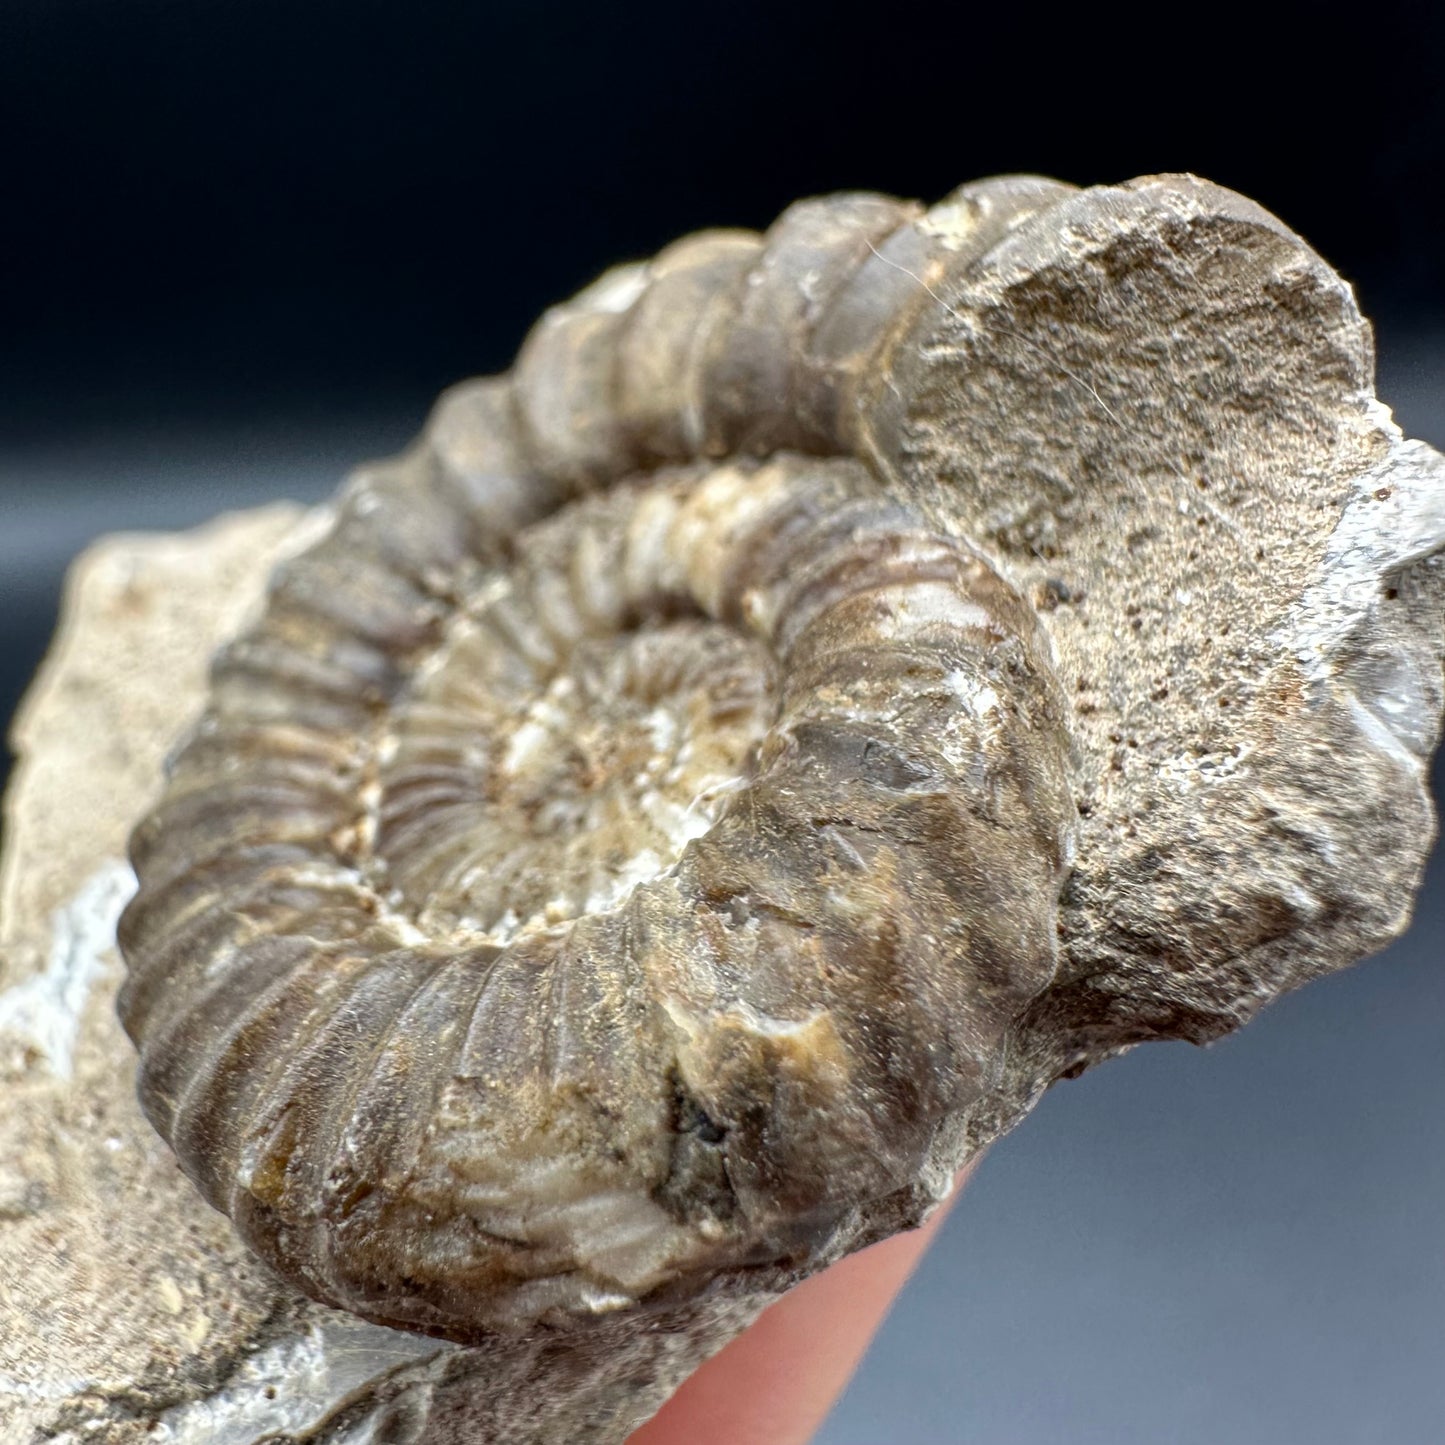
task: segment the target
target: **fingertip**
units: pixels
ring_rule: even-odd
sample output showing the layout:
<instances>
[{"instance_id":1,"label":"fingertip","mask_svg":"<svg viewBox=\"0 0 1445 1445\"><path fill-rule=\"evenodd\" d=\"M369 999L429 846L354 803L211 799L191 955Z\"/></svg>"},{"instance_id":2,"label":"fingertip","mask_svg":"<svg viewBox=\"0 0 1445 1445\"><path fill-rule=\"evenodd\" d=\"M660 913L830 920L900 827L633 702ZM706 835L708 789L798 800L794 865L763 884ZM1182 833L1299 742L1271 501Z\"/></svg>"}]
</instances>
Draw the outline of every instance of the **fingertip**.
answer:
<instances>
[{"instance_id":1,"label":"fingertip","mask_svg":"<svg viewBox=\"0 0 1445 1445\"><path fill-rule=\"evenodd\" d=\"M896 1236L846 1258L796 1287L768 1308L751 1327L698 1369L650 1422L630 1437L631 1445L806 1445L844 1388L900 1290L927 1249L969 1171L960 1174L953 1194L921 1228Z\"/></svg>"}]
</instances>

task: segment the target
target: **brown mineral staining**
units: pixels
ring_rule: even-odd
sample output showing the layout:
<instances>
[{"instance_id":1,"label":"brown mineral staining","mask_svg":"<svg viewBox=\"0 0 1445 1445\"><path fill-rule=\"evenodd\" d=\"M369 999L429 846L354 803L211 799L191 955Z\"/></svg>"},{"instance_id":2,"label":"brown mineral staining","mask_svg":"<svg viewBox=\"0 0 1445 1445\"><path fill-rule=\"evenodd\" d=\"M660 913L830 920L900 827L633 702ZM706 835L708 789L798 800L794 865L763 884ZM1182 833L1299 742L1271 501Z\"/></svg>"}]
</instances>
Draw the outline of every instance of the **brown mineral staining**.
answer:
<instances>
[{"instance_id":1,"label":"brown mineral staining","mask_svg":"<svg viewBox=\"0 0 1445 1445\"><path fill-rule=\"evenodd\" d=\"M215 658L208 707L131 846L141 889L124 916L122 1020L141 1050L141 1100L189 1174L261 1257L305 1293L374 1320L464 1340L545 1323L597 1334L645 1314L756 1299L927 1214L967 1155L1011 1124L1049 1083L1145 1036L1214 1037L1275 991L1382 942L1403 914L1354 864L1379 846L1378 798L1415 817L1440 697L1423 666L1403 713L1377 705L1387 648L1373 603L1348 615L1319 577L1350 487L1394 447L1367 406L1369 354L1348 292L1300 242L1252 204L1186 177L1089 192L1018 176L968 186L929 211L880 196L846 195L794 206L765 235L707 232L604 279L540 321L510 376L454 387L408 455L360 473L339 499L330 533L277 572L260 623ZM1341 566L1380 576L1439 545L1403 529L1398 544L1340 546ZM1347 777L1318 737L1365 757ZM1439 611L1433 581L1403 628ZM1280 666L1298 703L1281 716Z\"/></svg>"}]
</instances>

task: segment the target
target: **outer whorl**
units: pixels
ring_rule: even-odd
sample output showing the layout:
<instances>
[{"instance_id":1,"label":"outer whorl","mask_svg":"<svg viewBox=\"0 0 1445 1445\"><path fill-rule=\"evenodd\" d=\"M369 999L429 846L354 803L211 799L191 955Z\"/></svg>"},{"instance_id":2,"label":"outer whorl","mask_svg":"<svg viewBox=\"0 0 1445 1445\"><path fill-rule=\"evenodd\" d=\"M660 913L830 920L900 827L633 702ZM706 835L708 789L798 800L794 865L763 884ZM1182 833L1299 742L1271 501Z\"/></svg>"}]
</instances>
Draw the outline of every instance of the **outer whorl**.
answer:
<instances>
[{"instance_id":1,"label":"outer whorl","mask_svg":"<svg viewBox=\"0 0 1445 1445\"><path fill-rule=\"evenodd\" d=\"M694 236L543 318L510 376L450 392L412 453L353 481L325 538L279 571L258 625L215 659L208 711L173 761L165 796L132 838L140 891L123 918L123 1022L140 1049L143 1106L191 1176L262 1257L308 1294L383 1322L459 1338L676 1301L749 1273L797 1274L921 1217L946 1190L965 1115L998 1077L1009 1026L1054 977L1058 899L1074 833L1066 710L1035 613L979 550L929 521L901 451L894 363L936 284L1067 190L1026 178L971 187L928 213L879 196L840 197L793 207L766 236Z\"/></svg>"}]
</instances>

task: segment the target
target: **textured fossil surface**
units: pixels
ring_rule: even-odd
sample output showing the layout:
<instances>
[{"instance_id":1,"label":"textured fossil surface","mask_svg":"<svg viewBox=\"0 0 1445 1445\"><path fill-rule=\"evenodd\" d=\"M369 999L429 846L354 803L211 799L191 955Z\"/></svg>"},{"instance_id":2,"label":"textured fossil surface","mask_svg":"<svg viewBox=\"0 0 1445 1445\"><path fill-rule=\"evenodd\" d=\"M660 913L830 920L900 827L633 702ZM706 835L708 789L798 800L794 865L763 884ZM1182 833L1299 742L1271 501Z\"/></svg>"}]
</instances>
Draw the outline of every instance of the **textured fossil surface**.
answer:
<instances>
[{"instance_id":1,"label":"textured fossil surface","mask_svg":"<svg viewBox=\"0 0 1445 1445\"><path fill-rule=\"evenodd\" d=\"M857 462L794 457L617 487L565 509L519 536L504 575L483 572L434 630L421 595L356 634L336 603L358 562L320 545L281 574L266 621L217 659L207 719L173 763L167 796L131 844L141 888L120 929L130 968L120 1015L143 1049L142 1103L204 1189L260 1254L309 1292L371 1318L467 1339L484 1331L595 1318L803 1271L926 1210L957 1166L951 1122L988 1093L1013 1021L1055 972L1056 902L1074 826L1063 703L1035 614L976 551L887 499ZM328 627L309 610L319 596L339 617Z\"/></svg>"},{"instance_id":2,"label":"textured fossil surface","mask_svg":"<svg viewBox=\"0 0 1445 1445\"><path fill-rule=\"evenodd\" d=\"M166 1206L227 1242L222 1274L257 1313L201 1332L232 1366L207 1380L200 1343L133 1385L131 1417L207 1408L265 1350L351 1339L368 1364L291 1417L241 1424L359 1440L386 1424L421 1438L620 1440L698 1360L801 1274L924 1216L969 1154L1014 1122L1050 1083L1149 1037L1215 1038L1284 990L1378 948L1404 925L1433 825L1423 779L1440 715L1445 462L1399 435L1372 394L1371 340L1347 287L1295 236L1246 200L1188 177L1082 191L1026 177L970 185L929 211L872 195L803 203L764 235L708 233L609 277L538 324L510 376L456 387L408 455L357 474L316 540L277 570L261 617L217 655L205 708L131 848L141 887L120 928L130 970L120 1013L142 1049L141 1098L194 1180L260 1256L323 1308L272 1282L197 1199L170 1183ZM186 719L173 684L169 715L138 719L125 748L155 757ZM62 1389L30 1383L30 1421L85 1418ZM125 1428L110 1396L93 1417Z\"/></svg>"}]
</instances>

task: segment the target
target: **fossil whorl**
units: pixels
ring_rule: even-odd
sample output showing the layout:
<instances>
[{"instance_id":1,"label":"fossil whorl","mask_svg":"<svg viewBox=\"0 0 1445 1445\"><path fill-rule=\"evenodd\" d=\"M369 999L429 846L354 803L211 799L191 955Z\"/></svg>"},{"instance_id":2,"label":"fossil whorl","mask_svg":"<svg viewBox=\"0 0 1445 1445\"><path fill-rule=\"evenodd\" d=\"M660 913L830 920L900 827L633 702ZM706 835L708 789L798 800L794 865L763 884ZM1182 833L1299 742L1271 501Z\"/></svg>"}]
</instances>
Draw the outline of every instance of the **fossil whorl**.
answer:
<instances>
[{"instance_id":1,"label":"fossil whorl","mask_svg":"<svg viewBox=\"0 0 1445 1445\"><path fill-rule=\"evenodd\" d=\"M984 554L927 517L929 481L904 452L902 373L936 391L918 329L937 315L936 287L1069 189L1020 177L966 188L930 212L872 195L796 205L765 235L704 233L608 278L538 324L510 376L455 388L412 453L353 480L325 537L278 571L261 621L215 660L209 707L131 846L140 889L123 919L123 1021L140 1048L144 1108L193 1178L261 1256L308 1294L386 1323L457 1337L679 1301L729 1278L786 1279L923 1216L947 1189L968 1114L998 1077L1010 1025L1054 976L1057 904L1074 837L1067 714L1039 618Z\"/></svg>"}]
</instances>

